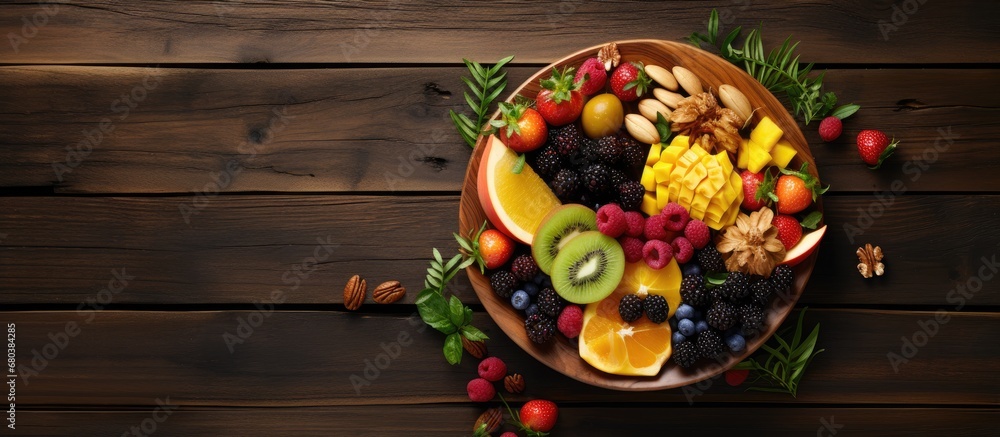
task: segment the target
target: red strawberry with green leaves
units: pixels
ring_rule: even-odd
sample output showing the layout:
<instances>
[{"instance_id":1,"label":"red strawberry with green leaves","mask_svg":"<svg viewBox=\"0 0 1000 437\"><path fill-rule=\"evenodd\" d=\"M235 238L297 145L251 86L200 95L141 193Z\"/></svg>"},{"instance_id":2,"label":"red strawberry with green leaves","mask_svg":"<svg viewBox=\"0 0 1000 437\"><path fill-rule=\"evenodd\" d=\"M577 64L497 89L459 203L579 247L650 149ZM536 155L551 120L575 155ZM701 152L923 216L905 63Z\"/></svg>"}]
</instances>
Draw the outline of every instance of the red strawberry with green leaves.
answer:
<instances>
[{"instance_id":1,"label":"red strawberry with green leaves","mask_svg":"<svg viewBox=\"0 0 1000 437\"><path fill-rule=\"evenodd\" d=\"M529 401L522 406L516 419L519 421L522 428L530 436L543 436L554 428L556 422L558 417L558 408L556 404L547 400L536 399Z\"/></svg>"},{"instance_id":2,"label":"red strawberry with green leaves","mask_svg":"<svg viewBox=\"0 0 1000 437\"><path fill-rule=\"evenodd\" d=\"M744 193L743 200L741 205L743 209L750 211L757 211L771 203L771 199L766 195L774 189L774 180L769 172L761 173L755 173L748 170L743 170L740 175Z\"/></svg>"},{"instance_id":3,"label":"red strawberry with green leaves","mask_svg":"<svg viewBox=\"0 0 1000 437\"><path fill-rule=\"evenodd\" d=\"M512 104L504 102L499 104L501 113L500 119L491 121L489 125L498 130L500 140L508 147L514 151L520 153L528 152L536 149L543 145L547 139L548 129L545 121L539 112L522 104Z\"/></svg>"},{"instance_id":4,"label":"red strawberry with green leaves","mask_svg":"<svg viewBox=\"0 0 1000 437\"><path fill-rule=\"evenodd\" d=\"M584 102L583 94L579 90L580 84L574 80L574 68L566 68L561 72L554 68L551 77L540 82L542 88L536 96L536 108L546 122L554 126L562 126L574 122L582 113Z\"/></svg>"},{"instance_id":5,"label":"red strawberry with green leaves","mask_svg":"<svg viewBox=\"0 0 1000 437\"><path fill-rule=\"evenodd\" d=\"M857 145L859 153L863 161L870 166L870 169L878 169L884 160L893 153L899 142L891 139L884 133L878 130L862 130L857 137Z\"/></svg>"},{"instance_id":6,"label":"red strawberry with green leaves","mask_svg":"<svg viewBox=\"0 0 1000 437\"><path fill-rule=\"evenodd\" d=\"M828 190L829 186L823 188L817 179L807 172L808 163L804 163L799 171L784 169L780 169L782 175L778 178L774 191L767 194L776 204L777 212L783 214L795 214L809 207L819 196Z\"/></svg>"},{"instance_id":7,"label":"red strawberry with green leaves","mask_svg":"<svg viewBox=\"0 0 1000 437\"><path fill-rule=\"evenodd\" d=\"M793 248L801 239L803 231L801 225L795 217L784 214L778 214L773 217L771 224L777 228L778 232L777 237L782 243L787 251Z\"/></svg>"},{"instance_id":8,"label":"red strawberry with green leaves","mask_svg":"<svg viewBox=\"0 0 1000 437\"><path fill-rule=\"evenodd\" d=\"M648 90L651 84L651 79L645 74L643 64L638 62L627 62L619 65L611 75L610 82L612 92L621 100L627 102L636 100Z\"/></svg>"},{"instance_id":9,"label":"red strawberry with green leaves","mask_svg":"<svg viewBox=\"0 0 1000 437\"><path fill-rule=\"evenodd\" d=\"M478 249L486 268L491 269L495 269L503 265L509 260L513 253L515 245L511 239L501 232L495 229L489 229L480 234L478 241Z\"/></svg>"},{"instance_id":10,"label":"red strawberry with green leaves","mask_svg":"<svg viewBox=\"0 0 1000 437\"><path fill-rule=\"evenodd\" d=\"M607 73L602 62L596 57L586 59L578 70L575 76L575 81L580 84L580 91L583 95L588 96L594 95L604 89L607 81Z\"/></svg>"}]
</instances>

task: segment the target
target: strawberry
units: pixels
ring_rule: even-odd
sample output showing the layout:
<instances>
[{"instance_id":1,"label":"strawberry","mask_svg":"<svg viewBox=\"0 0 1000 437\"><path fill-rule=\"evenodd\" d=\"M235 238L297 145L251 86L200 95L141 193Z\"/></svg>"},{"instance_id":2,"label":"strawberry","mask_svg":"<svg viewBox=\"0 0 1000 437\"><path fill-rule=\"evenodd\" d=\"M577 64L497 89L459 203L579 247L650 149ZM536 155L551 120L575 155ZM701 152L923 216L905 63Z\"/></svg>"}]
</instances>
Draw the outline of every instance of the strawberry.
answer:
<instances>
[{"instance_id":1,"label":"strawberry","mask_svg":"<svg viewBox=\"0 0 1000 437\"><path fill-rule=\"evenodd\" d=\"M529 108L522 104L512 104L503 102L499 104L501 112L501 118L490 122L491 126L498 129L500 139L508 147L514 151L520 153L531 151L540 147L547 140L548 129L544 119L536 110Z\"/></svg>"},{"instance_id":2,"label":"strawberry","mask_svg":"<svg viewBox=\"0 0 1000 437\"><path fill-rule=\"evenodd\" d=\"M585 96L590 96L598 93L604 88L607 81L607 74L602 63L596 58L589 58L583 62L575 76L575 82L580 84L580 92Z\"/></svg>"},{"instance_id":3,"label":"strawberry","mask_svg":"<svg viewBox=\"0 0 1000 437\"><path fill-rule=\"evenodd\" d=\"M635 62L621 63L613 72L610 81L612 91L621 101L633 101L637 100L639 96L643 95L650 86L651 80L646 74L642 63Z\"/></svg>"},{"instance_id":4,"label":"strawberry","mask_svg":"<svg viewBox=\"0 0 1000 437\"><path fill-rule=\"evenodd\" d=\"M805 209L815 201L817 197L829 190L829 185L825 188L821 187L818 180L807 172L808 163L804 163L799 171L780 169L782 175L778 178L774 192L767 194L777 205L777 212L783 214L795 214Z\"/></svg>"},{"instance_id":5,"label":"strawberry","mask_svg":"<svg viewBox=\"0 0 1000 437\"><path fill-rule=\"evenodd\" d=\"M727 383L731 386L738 386L742 384L747 378L749 374L749 370L745 369L732 369L725 372L725 379Z\"/></svg>"},{"instance_id":6,"label":"strawberry","mask_svg":"<svg viewBox=\"0 0 1000 437\"><path fill-rule=\"evenodd\" d=\"M506 263L512 255L514 250L514 244L512 240L500 231L494 229L490 229L483 232L478 238L479 252L487 269L495 269Z\"/></svg>"},{"instance_id":7,"label":"strawberry","mask_svg":"<svg viewBox=\"0 0 1000 437\"><path fill-rule=\"evenodd\" d=\"M802 236L802 227L795 217L784 214L778 214L773 217L771 224L777 228L778 232L777 238L782 242L786 250L790 250L798 243Z\"/></svg>"},{"instance_id":8,"label":"strawberry","mask_svg":"<svg viewBox=\"0 0 1000 437\"><path fill-rule=\"evenodd\" d=\"M743 209L750 211L756 211L769 204L771 200L766 196L774 187L774 181L770 173L755 173L748 170L744 170L740 173L744 194L743 200L741 205Z\"/></svg>"},{"instance_id":9,"label":"strawberry","mask_svg":"<svg viewBox=\"0 0 1000 437\"><path fill-rule=\"evenodd\" d=\"M823 119L820 124L818 129L821 139L826 142L831 142L837 139L842 134L842 122L840 118L834 116L830 116Z\"/></svg>"},{"instance_id":10,"label":"strawberry","mask_svg":"<svg viewBox=\"0 0 1000 437\"><path fill-rule=\"evenodd\" d=\"M857 137L857 145L859 153L863 161L868 164L870 169L878 169L884 160L893 153L899 141L891 140L882 132L878 130L862 130Z\"/></svg>"},{"instance_id":11,"label":"strawberry","mask_svg":"<svg viewBox=\"0 0 1000 437\"><path fill-rule=\"evenodd\" d=\"M523 429L530 435L538 435L541 433L546 433L554 428L558 415L558 409L555 403L547 400L536 400L529 401L522 406L520 410L518 419Z\"/></svg>"},{"instance_id":12,"label":"strawberry","mask_svg":"<svg viewBox=\"0 0 1000 437\"><path fill-rule=\"evenodd\" d=\"M536 108L546 122L554 126L562 126L574 122L582 113L584 102L583 94L578 89L580 84L573 79L573 68L567 68L560 72L554 68L551 77L540 82L542 88L536 96Z\"/></svg>"}]
</instances>

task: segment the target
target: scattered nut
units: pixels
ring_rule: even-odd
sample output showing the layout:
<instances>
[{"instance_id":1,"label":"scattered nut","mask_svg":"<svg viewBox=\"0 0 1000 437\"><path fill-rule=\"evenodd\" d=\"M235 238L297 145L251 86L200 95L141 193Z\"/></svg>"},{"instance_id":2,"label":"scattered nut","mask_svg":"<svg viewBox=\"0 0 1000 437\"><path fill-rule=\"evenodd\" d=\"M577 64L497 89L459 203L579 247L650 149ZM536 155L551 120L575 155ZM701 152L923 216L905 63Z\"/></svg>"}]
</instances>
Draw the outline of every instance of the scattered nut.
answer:
<instances>
[{"instance_id":1,"label":"scattered nut","mask_svg":"<svg viewBox=\"0 0 1000 437\"><path fill-rule=\"evenodd\" d=\"M674 91L678 91L678 83L673 74L663 67L655 65L646 65L644 68L645 73L652 79L661 86L669 90Z\"/></svg>"},{"instance_id":2,"label":"scattered nut","mask_svg":"<svg viewBox=\"0 0 1000 437\"><path fill-rule=\"evenodd\" d=\"M654 97L668 107L673 109L677 108L679 102L685 98L684 96L678 93L672 92L662 88L657 88L653 90Z\"/></svg>"},{"instance_id":3,"label":"scattered nut","mask_svg":"<svg viewBox=\"0 0 1000 437\"><path fill-rule=\"evenodd\" d=\"M523 378L520 374L514 373L515 374L507 375L504 379L504 386L507 391L512 394L517 394L522 393L525 387L525 383Z\"/></svg>"},{"instance_id":4,"label":"scattered nut","mask_svg":"<svg viewBox=\"0 0 1000 437\"><path fill-rule=\"evenodd\" d=\"M460 336L463 348L472 356L478 359L482 359L488 355L488 350L486 345L484 341L473 341L469 340L463 336Z\"/></svg>"},{"instance_id":5,"label":"scattered nut","mask_svg":"<svg viewBox=\"0 0 1000 437\"><path fill-rule=\"evenodd\" d=\"M616 43L612 42L601 48L598 54L598 59L604 66L605 70L609 71L613 68L618 66L621 58Z\"/></svg>"},{"instance_id":6,"label":"scattered nut","mask_svg":"<svg viewBox=\"0 0 1000 437\"><path fill-rule=\"evenodd\" d=\"M752 115L752 108L748 100L743 93L733 86L726 84L719 86L719 97L725 107L730 109L737 113L743 120L748 121Z\"/></svg>"},{"instance_id":7,"label":"scattered nut","mask_svg":"<svg viewBox=\"0 0 1000 437\"><path fill-rule=\"evenodd\" d=\"M485 435L491 435L497 431L503 423L503 413L500 407L495 407L489 409L482 413L476 421L473 427L473 431L475 435L482 435L478 433L481 427Z\"/></svg>"},{"instance_id":8,"label":"scattered nut","mask_svg":"<svg viewBox=\"0 0 1000 437\"><path fill-rule=\"evenodd\" d=\"M704 92L700 79L689 70L683 67L675 66L672 70L674 76L682 88L690 95L695 95Z\"/></svg>"},{"instance_id":9,"label":"scattered nut","mask_svg":"<svg viewBox=\"0 0 1000 437\"><path fill-rule=\"evenodd\" d=\"M399 281L386 281L376 287L373 292L373 300L378 303L383 304L387 304L395 302L402 298L405 294L406 290L401 285Z\"/></svg>"},{"instance_id":10,"label":"scattered nut","mask_svg":"<svg viewBox=\"0 0 1000 437\"><path fill-rule=\"evenodd\" d=\"M885 267L882 262L883 256L880 246L873 246L869 243L858 249L856 253L860 262L857 266L859 273L865 278L870 278L874 275L877 276L883 276Z\"/></svg>"},{"instance_id":11,"label":"scattered nut","mask_svg":"<svg viewBox=\"0 0 1000 437\"><path fill-rule=\"evenodd\" d=\"M653 123L648 120L640 114L629 114L625 116L625 125L627 130L637 142L648 144L655 144L660 142L660 136Z\"/></svg>"},{"instance_id":12,"label":"scattered nut","mask_svg":"<svg viewBox=\"0 0 1000 437\"><path fill-rule=\"evenodd\" d=\"M366 280L362 279L359 275L354 275L349 280L345 286L344 291L344 304L347 309L352 311L358 309L365 299L365 296L367 292L367 285Z\"/></svg>"},{"instance_id":13,"label":"scattered nut","mask_svg":"<svg viewBox=\"0 0 1000 437\"><path fill-rule=\"evenodd\" d=\"M661 114L665 119L669 121L671 112L668 107L658 100L654 99L643 99L638 104L638 109L641 114L653 123L657 122L657 113Z\"/></svg>"}]
</instances>

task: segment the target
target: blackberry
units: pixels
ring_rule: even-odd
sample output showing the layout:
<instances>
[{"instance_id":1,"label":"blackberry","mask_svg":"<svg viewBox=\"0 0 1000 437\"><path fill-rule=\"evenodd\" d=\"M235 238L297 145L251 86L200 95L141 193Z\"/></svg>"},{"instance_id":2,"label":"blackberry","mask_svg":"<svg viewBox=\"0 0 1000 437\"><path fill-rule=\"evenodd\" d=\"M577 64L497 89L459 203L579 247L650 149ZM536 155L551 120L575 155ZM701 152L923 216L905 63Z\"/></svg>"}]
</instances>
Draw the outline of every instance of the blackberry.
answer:
<instances>
[{"instance_id":1,"label":"blackberry","mask_svg":"<svg viewBox=\"0 0 1000 437\"><path fill-rule=\"evenodd\" d=\"M778 265L772 273L770 280L774 286L773 291L777 293L786 293L789 289L793 280L793 276L792 269L786 265Z\"/></svg>"},{"instance_id":2,"label":"blackberry","mask_svg":"<svg viewBox=\"0 0 1000 437\"><path fill-rule=\"evenodd\" d=\"M525 319L525 326L526 332L530 340L535 343L542 344L549 342L554 337L556 330L556 324L553 318L539 313L530 316Z\"/></svg>"},{"instance_id":3,"label":"blackberry","mask_svg":"<svg viewBox=\"0 0 1000 437\"><path fill-rule=\"evenodd\" d=\"M580 184L580 179L577 173L572 170L564 168L558 171L552 181L552 185L553 191L559 199L564 201L573 199L577 196Z\"/></svg>"},{"instance_id":4,"label":"blackberry","mask_svg":"<svg viewBox=\"0 0 1000 437\"><path fill-rule=\"evenodd\" d=\"M645 188L640 182L634 181L628 181L619 185L618 186L618 200L622 209L626 211L638 211L645 194Z\"/></svg>"},{"instance_id":5,"label":"blackberry","mask_svg":"<svg viewBox=\"0 0 1000 437\"><path fill-rule=\"evenodd\" d=\"M555 147L561 157L568 159L573 157L579 152L581 143L583 138L575 124L569 124L559 128L554 128L549 131L549 140Z\"/></svg>"},{"instance_id":6,"label":"blackberry","mask_svg":"<svg viewBox=\"0 0 1000 437\"><path fill-rule=\"evenodd\" d=\"M560 169L561 171L563 165L561 157L556 152L543 149L541 153L536 157L534 168L540 175L550 176L556 174ZM548 149L549 145L545 147Z\"/></svg>"},{"instance_id":7,"label":"blackberry","mask_svg":"<svg viewBox=\"0 0 1000 437\"><path fill-rule=\"evenodd\" d=\"M539 271L538 265L530 254L524 254L516 257L513 261L511 267L511 273L515 278L521 282L527 282L532 281Z\"/></svg>"},{"instance_id":8,"label":"blackberry","mask_svg":"<svg viewBox=\"0 0 1000 437\"><path fill-rule=\"evenodd\" d=\"M729 273L725 282L724 285L728 286L728 296L729 300L735 302L743 299L749 295L750 291L750 275L738 271Z\"/></svg>"},{"instance_id":9,"label":"blackberry","mask_svg":"<svg viewBox=\"0 0 1000 437\"><path fill-rule=\"evenodd\" d=\"M669 307L664 297L660 295L650 295L644 299L643 306L649 320L655 323L662 323L668 319Z\"/></svg>"},{"instance_id":10,"label":"blackberry","mask_svg":"<svg viewBox=\"0 0 1000 437\"><path fill-rule=\"evenodd\" d=\"M672 353L672 358L677 365L683 368L688 368L694 365L700 357L698 348L694 341L687 341L674 345Z\"/></svg>"},{"instance_id":11,"label":"blackberry","mask_svg":"<svg viewBox=\"0 0 1000 437\"><path fill-rule=\"evenodd\" d=\"M602 198L611 194L612 187L610 183L610 168L603 164L598 163L587 166L582 172L583 180L583 187L598 198Z\"/></svg>"},{"instance_id":12,"label":"blackberry","mask_svg":"<svg viewBox=\"0 0 1000 437\"><path fill-rule=\"evenodd\" d=\"M714 245L710 244L697 252L697 258L699 264L705 272L724 272L726 269L721 255L717 250Z\"/></svg>"},{"instance_id":13,"label":"blackberry","mask_svg":"<svg viewBox=\"0 0 1000 437\"><path fill-rule=\"evenodd\" d=\"M717 302L730 301L731 291L731 287L725 283L717 285L709 289L710 302L713 304Z\"/></svg>"},{"instance_id":14,"label":"blackberry","mask_svg":"<svg viewBox=\"0 0 1000 437\"><path fill-rule=\"evenodd\" d=\"M625 148L622 154L621 161L622 164L630 168L637 168L642 166L645 162L648 154L648 150L643 150L643 147L636 145L632 146L629 146Z\"/></svg>"},{"instance_id":15,"label":"blackberry","mask_svg":"<svg viewBox=\"0 0 1000 437\"><path fill-rule=\"evenodd\" d=\"M764 316L764 311L761 307L748 303L740 306L738 313L739 320L742 325L741 330L743 335L749 337L754 336L760 333L763 324Z\"/></svg>"},{"instance_id":16,"label":"blackberry","mask_svg":"<svg viewBox=\"0 0 1000 437\"><path fill-rule=\"evenodd\" d=\"M718 301L707 311L706 318L709 325L714 328L723 331L730 329L736 323L736 310L733 305L725 301Z\"/></svg>"},{"instance_id":17,"label":"blackberry","mask_svg":"<svg viewBox=\"0 0 1000 437\"><path fill-rule=\"evenodd\" d=\"M555 319L566 305L566 301L562 298L551 288L544 288L539 293L537 297L537 302L539 306L539 312L552 318Z\"/></svg>"},{"instance_id":18,"label":"blackberry","mask_svg":"<svg viewBox=\"0 0 1000 437\"><path fill-rule=\"evenodd\" d=\"M704 285L704 277L701 275L688 275L683 277L680 287L680 293L682 301L693 306L701 307L706 306L710 303L710 296Z\"/></svg>"},{"instance_id":19,"label":"blackberry","mask_svg":"<svg viewBox=\"0 0 1000 437\"><path fill-rule=\"evenodd\" d=\"M621 317L625 322L632 322L640 318L643 312L642 301L637 295L630 294L625 296L619 301L618 310Z\"/></svg>"},{"instance_id":20,"label":"blackberry","mask_svg":"<svg viewBox=\"0 0 1000 437\"><path fill-rule=\"evenodd\" d=\"M752 301L760 305L766 305L768 302L772 293L773 286L769 280L765 279L761 279L751 284L751 293L750 297Z\"/></svg>"},{"instance_id":21,"label":"blackberry","mask_svg":"<svg viewBox=\"0 0 1000 437\"><path fill-rule=\"evenodd\" d=\"M619 161L624 151L622 144L616 136L606 136L597 140L597 152L602 162L606 164L614 164Z\"/></svg>"},{"instance_id":22,"label":"blackberry","mask_svg":"<svg viewBox=\"0 0 1000 437\"><path fill-rule=\"evenodd\" d=\"M503 299L509 299L515 290L517 283L517 279L508 271L502 270L494 273L490 278L490 284L496 294Z\"/></svg>"},{"instance_id":23,"label":"blackberry","mask_svg":"<svg viewBox=\"0 0 1000 437\"><path fill-rule=\"evenodd\" d=\"M619 143L620 147L624 150L630 147L639 146L640 144L629 135L620 133L615 137Z\"/></svg>"},{"instance_id":24,"label":"blackberry","mask_svg":"<svg viewBox=\"0 0 1000 437\"><path fill-rule=\"evenodd\" d=\"M585 138L581 144L580 151L581 151L580 156L582 158L579 163L583 167L585 164L596 163L600 162L600 156L598 152L598 143L591 139Z\"/></svg>"},{"instance_id":25,"label":"blackberry","mask_svg":"<svg viewBox=\"0 0 1000 437\"><path fill-rule=\"evenodd\" d=\"M721 336L718 331L709 330L699 334L697 341L697 347L698 351L703 357L711 359L717 358L723 351L724 345Z\"/></svg>"}]
</instances>

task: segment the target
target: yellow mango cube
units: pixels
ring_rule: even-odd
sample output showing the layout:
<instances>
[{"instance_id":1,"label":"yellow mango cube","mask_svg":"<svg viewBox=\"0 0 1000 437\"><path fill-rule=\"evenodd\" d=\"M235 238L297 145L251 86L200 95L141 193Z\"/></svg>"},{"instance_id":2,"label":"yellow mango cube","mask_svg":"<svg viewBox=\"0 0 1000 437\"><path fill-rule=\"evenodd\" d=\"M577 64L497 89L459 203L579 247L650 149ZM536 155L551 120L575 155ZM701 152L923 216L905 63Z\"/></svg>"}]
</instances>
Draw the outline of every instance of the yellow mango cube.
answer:
<instances>
[{"instance_id":1,"label":"yellow mango cube","mask_svg":"<svg viewBox=\"0 0 1000 437\"><path fill-rule=\"evenodd\" d=\"M670 175L674 167L674 163L664 161L660 161L655 163L652 168L654 172L655 178L655 183L666 183L670 180Z\"/></svg>"},{"instance_id":2,"label":"yellow mango cube","mask_svg":"<svg viewBox=\"0 0 1000 437\"><path fill-rule=\"evenodd\" d=\"M656 143L651 145L645 164L650 167L660 160L660 156L662 151L662 143Z\"/></svg>"},{"instance_id":3,"label":"yellow mango cube","mask_svg":"<svg viewBox=\"0 0 1000 437\"><path fill-rule=\"evenodd\" d=\"M781 139L771 151L770 154L772 158L771 164L779 167L780 168L786 168L797 153L791 144L785 139Z\"/></svg>"},{"instance_id":4,"label":"yellow mango cube","mask_svg":"<svg viewBox=\"0 0 1000 437\"><path fill-rule=\"evenodd\" d=\"M749 147L748 170L755 173L759 172L771 161L771 156L762 148L756 145L752 139Z\"/></svg>"},{"instance_id":5,"label":"yellow mango cube","mask_svg":"<svg viewBox=\"0 0 1000 437\"><path fill-rule=\"evenodd\" d=\"M648 165L644 167L640 180L640 183L643 185L646 191L651 191L655 190L656 182L656 175L653 167Z\"/></svg>"},{"instance_id":6,"label":"yellow mango cube","mask_svg":"<svg viewBox=\"0 0 1000 437\"><path fill-rule=\"evenodd\" d=\"M664 208L669 201L668 189L668 185L657 185L656 195L657 203L656 201L657 213L658 213ZM653 213L649 215L654 215Z\"/></svg>"},{"instance_id":7,"label":"yellow mango cube","mask_svg":"<svg viewBox=\"0 0 1000 437\"><path fill-rule=\"evenodd\" d=\"M647 191L644 195L640 207L641 211L651 216L659 213L660 209L657 206L657 197L655 193L651 191Z\"/></svg>"},{"instance_id":8,"label":"yellow mango cube","mask_svg":"<svg viewBox=\"0 0 1000 437\"><path fill-rule=\"evenodd\" d=\"M672 146L680 146L686 149L690 148L690 137L686 135L676 135L672 140L670 144Z\"/></svg>"},{"instance_id":9,"label":"yellow mango cube","mask_svg":"<svg viewBox=\"0 0 1000 437\"><path fill-rule=\"evenodd\" d=\"M783 131L768 117L765 116L751 132L750 136L750 140L761 146L766 152L770 151L783 135Z\"/></svg>"},{"instance_id":10,"label":"yellow mango cube","mask_svg":"<svg viewBox=\"0 0 1000 437\"><path fill-rule=\"evenodd\" d=\"M749 139L743 138L737 152L737 167L741 169L747 169L749 155L748 148Z\"/></svg>"}]
</instances>

